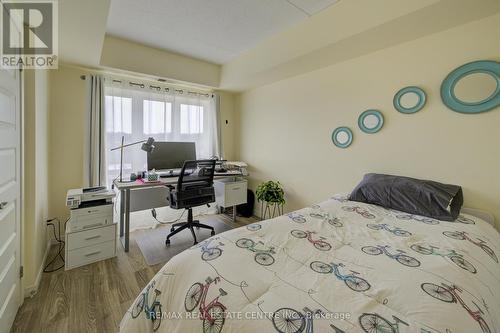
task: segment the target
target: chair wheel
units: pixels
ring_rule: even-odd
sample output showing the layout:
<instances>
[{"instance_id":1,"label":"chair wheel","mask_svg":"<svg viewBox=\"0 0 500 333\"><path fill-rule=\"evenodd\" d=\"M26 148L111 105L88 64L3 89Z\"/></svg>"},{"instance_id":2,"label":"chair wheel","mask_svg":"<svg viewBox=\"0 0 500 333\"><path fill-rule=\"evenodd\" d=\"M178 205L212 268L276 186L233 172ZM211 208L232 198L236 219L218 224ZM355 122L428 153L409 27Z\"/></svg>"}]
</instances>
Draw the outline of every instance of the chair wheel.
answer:
<instances>
[{"instance_id":1,"label":"chair wheel","mask_svg":"<svg viewBox=\"0 0 500 333\"><path fill-rule=\"evenodd\" d=\"M170 241L168 238L165 242L166 246L170 245Z\"/></svg>"},{"instance_id":2,"label":"chair wheel","mask_svg":"<svg viewBox=\"0 0 500 333\"><path fill-rule=\"evenodd\" d=\"M214 236L215 235L215 231L211 231L211 236Z\"/></svg>"},{"instance_id":3,"label":"chair wheel","mask_svg":"<svg viewBox=\"0 0 500 333\"><path fill-rule=\"evenodd\" d=\"M173 232L175 231L174 227L171 227L170 231Z\"/></svg>"}]
</instances>

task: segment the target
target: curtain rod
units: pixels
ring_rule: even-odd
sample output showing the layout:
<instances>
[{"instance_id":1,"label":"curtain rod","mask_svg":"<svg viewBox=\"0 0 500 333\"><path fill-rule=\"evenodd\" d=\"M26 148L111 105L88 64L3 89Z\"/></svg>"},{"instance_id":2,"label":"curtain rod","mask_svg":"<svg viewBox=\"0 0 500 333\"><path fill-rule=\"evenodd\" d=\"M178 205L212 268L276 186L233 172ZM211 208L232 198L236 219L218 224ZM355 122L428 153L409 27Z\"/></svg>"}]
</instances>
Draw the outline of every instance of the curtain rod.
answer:
<instances>
[{"instance_id":1,"label":"curtain rod","mask_svg":"<svg viewBox=\"0 0 500 333\"><path fill-rule=\"evenodd\" d=\"M197 95L201 96L210 97L210 93L201 93L193 91L186 91L187 94ZM129 81L129 85L132 86L141 87L139 88L144 88L147 86L143 83L140 83ZM149 88L155 90L160 91L163 89L159 86L149 85ZM183 89L173 89L173 91L177 93L182 94L185 92ZM122 83L122 81L120 80L113 79L112 82L118 83ZM86 80L86 75L81 75L80 78L82 80ZM170 92L170 87L166 87L164 88L166 92ZM214 97L214 94L212 94L212 97Z\"/></svg>"}]
</instances>

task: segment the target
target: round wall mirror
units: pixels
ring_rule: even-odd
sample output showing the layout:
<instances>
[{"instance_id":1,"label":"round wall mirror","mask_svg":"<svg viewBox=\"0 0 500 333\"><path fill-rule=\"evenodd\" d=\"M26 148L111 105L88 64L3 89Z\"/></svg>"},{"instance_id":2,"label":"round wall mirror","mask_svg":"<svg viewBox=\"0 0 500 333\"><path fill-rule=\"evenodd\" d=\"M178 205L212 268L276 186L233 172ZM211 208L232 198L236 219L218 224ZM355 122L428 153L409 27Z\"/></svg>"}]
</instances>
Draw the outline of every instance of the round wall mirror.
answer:
<instances>
[{"instance_id":1,"label":"round wall mirror","mask_svg":"<svg viewBox=\"0 0 500 333\"><path fill-rule=\"evenodd\" d=\"M466 104L475 105L491 97L496 93L497 87L497 82L492 75L484 73L474 73L463 77L456 82L453 92L456 98Z\"/></svg>"},{"instance_id":2,"label":"round wall mirror","mask_svg":"<svg viewBox=\"0 0 500 333\"><path fill-rule=\"evenodd\" d=\"M360 115L358 119L358 125L361 130L366 133L370 133L370 134L378 132L382 128L384 121L383 115L380 111L376 110L367 110Z\"/></svg>"},{"instance_id":3,"label":"round wall mirror","mask_svg":"<svg viewBox=\"0 0 500 333\"><path fill-rule=\"evenodd\" d=\"M397 92L393 100L393 104L396 110L402 113L409 114L417 112L422 109L426 102L426 94L421 88L413 86L409 86L411 87L406 87Z\"/></svg>"},{"instance_id":4,"label":"round wall mirror","mask_svg":"<svg viewBox=\"0 0 500 333\"><path fill-rule=\"evenodd\" d=\"M353 135L351 130L347 127L338 127L333 131L332 136L332 140L335 145L340 148L346 148L350 146L352 142L353 138Z\"/></svg>"},{"instance_id":5,"label":"round wall mirror","mask_svg":"<svg viewBox=\"0 0 500 333\"><path fill-rule=\"evenodd\" d=\"M441 96L444 104L454 111L464 113L481 113L492 109L500 105L500 63L495 61L478 61L466 64L456 69L449 74L443 82L441 88Z\"/></svg>"},{"instance_id":6,"label":"round wall mirror","mask_svg":"<svg viewBox=\"0 0 500 333\"><path fill-rule=\"evenodd\" d=\"M400 105L404 108L406 109L410 109L416 106L419 102L419 94L418 96L415 92L411 92L411 91L407 93L402 95L399 100Z\"/></svg>"}]
</instances>

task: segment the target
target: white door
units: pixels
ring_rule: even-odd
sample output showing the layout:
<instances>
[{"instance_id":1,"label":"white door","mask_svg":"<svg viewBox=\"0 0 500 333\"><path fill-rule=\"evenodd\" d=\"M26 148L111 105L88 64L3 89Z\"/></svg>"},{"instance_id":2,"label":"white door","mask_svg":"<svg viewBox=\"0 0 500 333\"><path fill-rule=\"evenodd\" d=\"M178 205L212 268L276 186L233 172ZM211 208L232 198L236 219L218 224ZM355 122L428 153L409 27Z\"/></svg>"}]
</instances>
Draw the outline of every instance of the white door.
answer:
<instances>
[{"instance_id":1,"label":"white door","mask_svg":"<svg viewBox=\"0 0 500 333\"><path fill-rule=\"evenodd\" d=\"M21 183L21 114L20 91L20 72L16 70L10 70L0 69L0 332L9 332L21 302L21 285L20 268L21 264L20 247L20 225L21 203L20 197Z\"/></svg>"}]
</instances>

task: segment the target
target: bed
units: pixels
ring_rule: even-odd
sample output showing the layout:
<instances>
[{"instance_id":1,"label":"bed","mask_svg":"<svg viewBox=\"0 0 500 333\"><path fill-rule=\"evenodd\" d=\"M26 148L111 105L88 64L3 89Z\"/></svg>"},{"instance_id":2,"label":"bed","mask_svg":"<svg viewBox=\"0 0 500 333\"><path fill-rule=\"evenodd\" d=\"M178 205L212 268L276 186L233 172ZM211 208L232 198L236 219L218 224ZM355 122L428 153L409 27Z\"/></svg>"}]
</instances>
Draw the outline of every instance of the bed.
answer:
<instances>
[{"instance_id":1,"label":"bed","mask_svg":"<svg viewBox=\"0 0 500 333\"><path fill-rule=\"evenodd\" d=\"M491 225L476 217L464 213L454 222L446 222L347 200L346 196L338 195L326 201L276 218L252 224L217 235L172 258L156 275L125 314L120 326L121 332L202 332L207 333L230 332L314 332L417 332L421 333L448 332L500 332L500 235Z\"/></svg>"}]
</instances>

